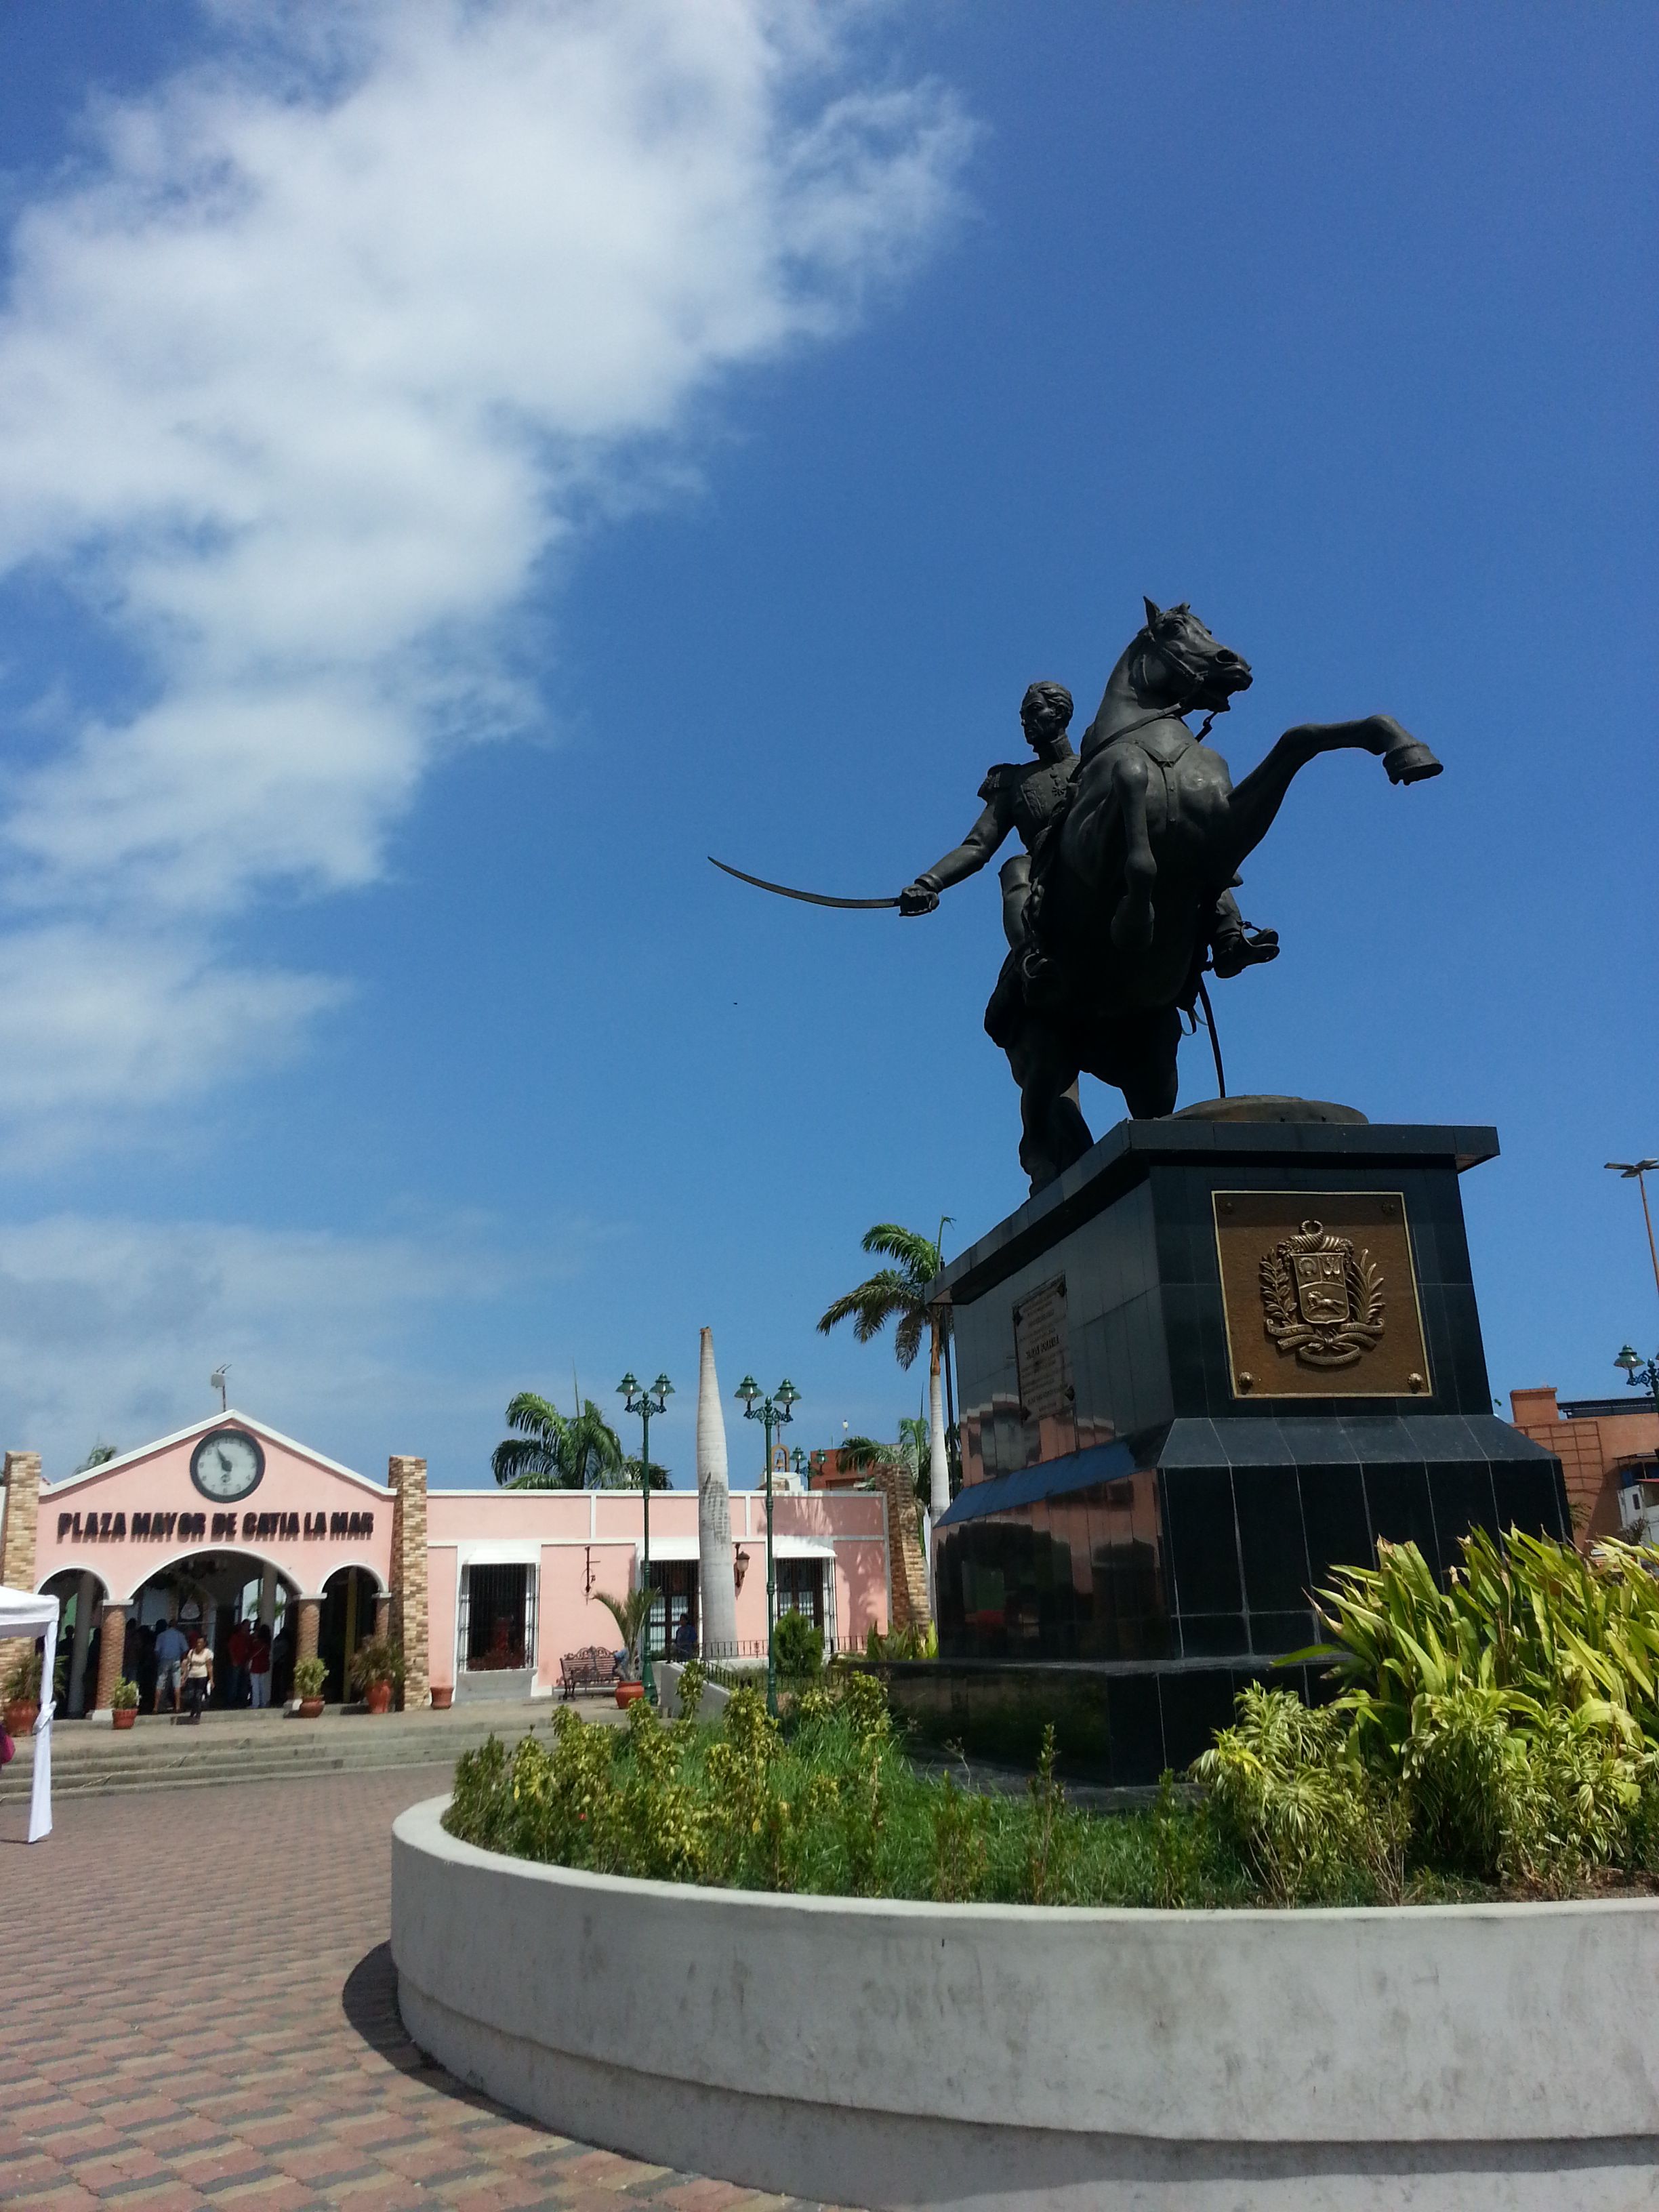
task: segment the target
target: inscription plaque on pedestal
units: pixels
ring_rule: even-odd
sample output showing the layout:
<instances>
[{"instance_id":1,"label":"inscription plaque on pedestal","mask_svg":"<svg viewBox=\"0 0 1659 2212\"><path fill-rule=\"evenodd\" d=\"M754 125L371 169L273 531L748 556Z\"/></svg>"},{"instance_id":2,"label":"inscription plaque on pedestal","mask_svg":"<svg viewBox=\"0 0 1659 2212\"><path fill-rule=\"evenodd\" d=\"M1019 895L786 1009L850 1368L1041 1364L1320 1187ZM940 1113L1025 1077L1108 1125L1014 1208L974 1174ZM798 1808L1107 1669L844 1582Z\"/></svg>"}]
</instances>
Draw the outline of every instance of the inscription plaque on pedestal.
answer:
<instances>
[{"instance_id":1,"label":"inscription plaque on pedestal","mask_svg":"<svg viewBox=\"0 0 1659 2212\"><path fill-rule=\"evenodd\" d=\"M1239 1397L1423 1396L1432 1391L1404 1200L1401 1193L1217 1191L1212 1199L1233 1395Z\"/></svg>"},{"instance_id":2,"label":"inscription plaque on pedestal","mask_svg":"<svg viewBox=\"0 0 1659 2212\"><path fill-rule=\"evenodd\" d=\"M1074 1414L1065 1277L1060 1276L1039 1286L1013 1308L1017 1373L1023 1411L1028 1421L1073 1421Z\"/></svg>"}]
</instances>

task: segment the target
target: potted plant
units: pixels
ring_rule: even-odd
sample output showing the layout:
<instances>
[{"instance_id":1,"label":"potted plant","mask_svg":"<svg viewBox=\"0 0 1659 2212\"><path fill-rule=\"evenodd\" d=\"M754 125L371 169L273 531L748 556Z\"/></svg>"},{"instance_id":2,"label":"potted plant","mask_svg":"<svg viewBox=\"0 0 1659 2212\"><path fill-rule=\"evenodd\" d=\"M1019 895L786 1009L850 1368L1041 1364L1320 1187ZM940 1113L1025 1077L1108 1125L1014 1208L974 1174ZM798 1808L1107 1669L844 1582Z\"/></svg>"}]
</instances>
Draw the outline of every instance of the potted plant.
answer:
<instances>
[{"instance_id":1,"label":"potted plant","mask_svg":"<svg viewBox=\"0 0 1659 2212\"><path fill-rule=\"evenodd\" d=\"M593 1593L611 1614L623 1638L624 1648L623 1674L616 1687L616 1704L625 1709L643 1696L640 1650L650 1611L653 1592L639 1587L620 1600L603 1592Z\"/></svg>"},{"instance_id":2,"label":"potted plant","mask_svg":"<svg viewBox=\"0 0 1659 2212\"><path fill-rule=\"evenodd\" d=\"M139 1703L139 1690L137 1683L124 1676L117 1681L112 1692L111 1703L112 1725L117 1729L131 1729L136 1723Z\"/></svg>"},{"instance_id":3,"label":"potted plant","mask_svg":"<svg viewBox=\"0 0 1659 2212\"><path fill-rule=\"evenodd\" d=\"M27 1736L33 1731L40 1710L43 1662L41 1652L30 1647L19 1653L8 1678L4 1694L3 1717L7 1732L15 1737Z\"/></svg>"},{"instance_id":4,"label":"potted plant","mask_svg":"<svg viewBox=\"0 0 1659 2212\"><path fill-rule=\"evenodd\" d=\"M400 1644L390 1638L376 1637L363 1642L353 1657L350 1672L351 1685L362 1690L366 1709L372 1714L385 1714L391 1710L394 1688L402 1683L405 1673Z\"/></svg>"},{"instance_id":5,"label":"potted plant","mask_svg":"<svg viewBox=\"0 0 1659 2212\"><path fill-rule=\"evenodd\" d=\"M295 1688L298 1700L298 1716L303 1719L314 1719L321 1716L324 1709L323 1693L327 1676L327 1665L320 1657L312 1656L298 1661L295 1669Z\"/></svg>"},{"instance_id":6,"label":"potted plant","mask_svg":"<svg viewBox=\"0 0 1659 2212\"><path fill-rule=\"evenodd\" d=\"M431 1708L435 1711L449 1710L453 1703L453 1687L450 1685L433 1685L430 1690Z\"/></svg>"}]
</instances>

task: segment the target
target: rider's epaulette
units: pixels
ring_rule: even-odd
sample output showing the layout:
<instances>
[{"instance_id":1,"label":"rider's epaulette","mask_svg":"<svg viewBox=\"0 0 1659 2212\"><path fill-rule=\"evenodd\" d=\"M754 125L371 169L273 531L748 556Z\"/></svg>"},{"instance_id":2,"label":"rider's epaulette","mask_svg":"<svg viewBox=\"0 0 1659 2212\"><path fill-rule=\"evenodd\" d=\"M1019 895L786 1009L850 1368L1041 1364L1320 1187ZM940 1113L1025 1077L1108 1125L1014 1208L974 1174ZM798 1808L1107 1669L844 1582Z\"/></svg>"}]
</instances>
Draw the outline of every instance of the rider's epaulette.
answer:
<instances>
[{"instance_id":1,"label":"rider's epaulette","mask_svg":"<svg viewBox=\"0 0 1659 2212\"><path fill-rule=\"evenodd\" d=\"M1021 763L1002 763L993 766L988 772L978 793L981 800L988 802L1016 785L1021 774Z\"/></svg>"}]
</instances>

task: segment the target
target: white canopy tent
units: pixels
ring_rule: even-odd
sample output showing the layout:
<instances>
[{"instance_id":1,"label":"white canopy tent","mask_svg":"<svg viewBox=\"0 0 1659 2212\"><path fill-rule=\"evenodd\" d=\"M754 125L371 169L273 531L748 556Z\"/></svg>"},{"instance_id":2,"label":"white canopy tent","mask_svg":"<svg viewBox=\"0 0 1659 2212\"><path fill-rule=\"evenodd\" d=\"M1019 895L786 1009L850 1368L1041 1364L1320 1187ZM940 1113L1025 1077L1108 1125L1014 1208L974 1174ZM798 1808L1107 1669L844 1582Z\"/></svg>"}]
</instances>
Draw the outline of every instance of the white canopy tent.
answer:
<instances>
[{"instance_id":1,"label":"white canopy tent","mask_svg":"<svg viewBox=\"0 0 1659 2212\"><path fill-rule=\"evenodd\" d=\"M54 1707L52 1692L60 1606L58 1598L0 1586L0 1638L45 1639L40 1712L35 1725L28 1842L39 1841L51 1832L51 1732Z\"/></svg>"}]
</instances>

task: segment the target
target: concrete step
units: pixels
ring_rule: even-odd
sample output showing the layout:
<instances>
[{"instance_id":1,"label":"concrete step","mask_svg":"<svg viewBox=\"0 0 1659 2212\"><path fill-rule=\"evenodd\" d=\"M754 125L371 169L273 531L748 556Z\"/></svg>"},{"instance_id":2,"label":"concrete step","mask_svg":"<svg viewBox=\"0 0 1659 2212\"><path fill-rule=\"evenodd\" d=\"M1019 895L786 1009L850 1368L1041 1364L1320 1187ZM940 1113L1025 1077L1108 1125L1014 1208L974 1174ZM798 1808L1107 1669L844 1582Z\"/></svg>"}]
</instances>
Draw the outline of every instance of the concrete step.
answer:
<instances>
[{"instance_id":1,"label":"concrete step","mask_svg":"<svg viewBox=\"0 0 1659 2212\"><path fill-rule=\"evenodd\" d=\"M495 1733L510 1743L548 1718L549 1706L541 1701L493 1710L474 1707L451 1714L410 1714L377 1718L331 1713L318 1722L289 1721L283 1716L210 1715L197 1728L147 1717L137 1729L118 1733L100 1724L69 1724L53 1730L53 1790L55 1798L240 1781L279 1780L333 1771L448 1765ZM32 1784L32 1742L0 1776L0 1806L26 1800Z\"/></svg>"}]
</instances>

